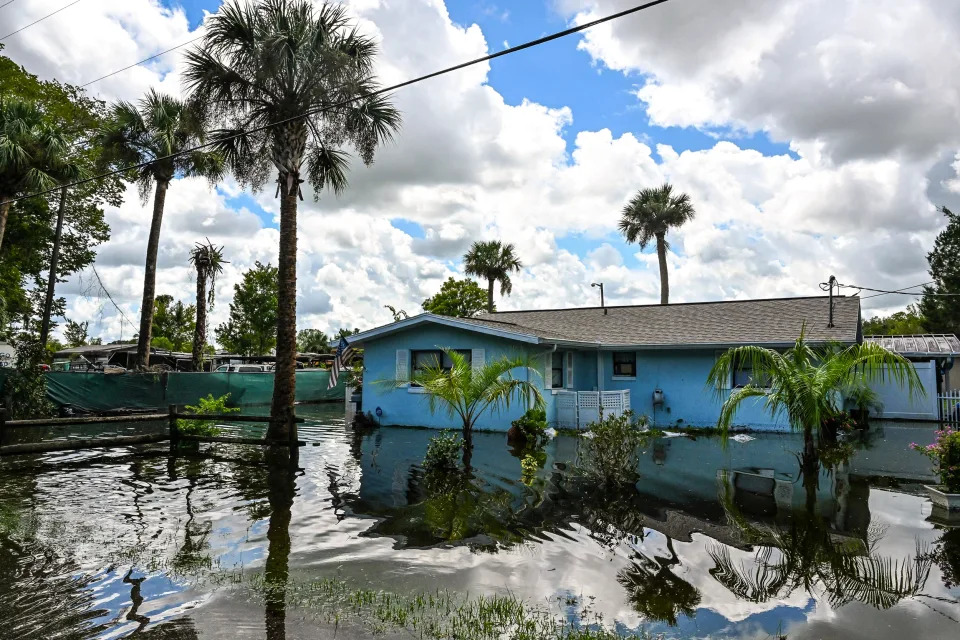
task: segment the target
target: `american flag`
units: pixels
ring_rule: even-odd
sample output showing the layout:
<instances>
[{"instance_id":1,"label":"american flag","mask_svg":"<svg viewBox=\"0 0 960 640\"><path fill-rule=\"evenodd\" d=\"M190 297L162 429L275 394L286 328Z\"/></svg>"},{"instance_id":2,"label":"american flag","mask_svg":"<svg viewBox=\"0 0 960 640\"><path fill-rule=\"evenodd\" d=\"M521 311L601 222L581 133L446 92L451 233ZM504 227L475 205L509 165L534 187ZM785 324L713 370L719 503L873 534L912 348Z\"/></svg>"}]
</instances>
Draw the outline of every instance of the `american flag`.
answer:
<instances>
[{"instance_id":1,"label":"american flag","mask_svg":"<svg viewBox=\"0 0 960 640\"><path fill-rule=\"evenodd\" d=\"M353 350L345 339L341 337L336 353L335 360L334 360L328 385L328 390L336 386L341 371L346 368L347 363L353 354Z\"/></svg>"}]
</instances>

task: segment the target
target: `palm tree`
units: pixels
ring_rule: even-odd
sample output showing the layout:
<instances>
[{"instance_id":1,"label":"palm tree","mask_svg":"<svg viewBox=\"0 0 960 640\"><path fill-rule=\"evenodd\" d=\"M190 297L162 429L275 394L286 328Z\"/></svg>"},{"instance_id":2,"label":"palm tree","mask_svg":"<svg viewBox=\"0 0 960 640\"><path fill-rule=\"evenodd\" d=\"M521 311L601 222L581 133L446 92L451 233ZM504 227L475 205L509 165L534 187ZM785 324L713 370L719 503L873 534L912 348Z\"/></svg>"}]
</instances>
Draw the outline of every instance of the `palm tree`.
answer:
<instances>
[{"instance_id":1,"label":"palm tree","mask_svg":"<svg viewBox=\"0 0 960 640\"><path fill-rule=\"evenodd\" d=\"M723 403L717 426L725 437L739 408L749 398L762 399L771 416L785 411L792 428L804 434L805 477L815 477L812 467L816 465L817 459L813 437L826 419L836 415L841 409L843 391L883 379L907 386L911 397L925 393L913 366L907 359L876 344L867 342L842 348L831 345L815 347L806 342L804 326L794 346L782 353L770 348L750 345L730 349L719 357L709 374L708 382L722 394L735 370L750 368L754 377L749 384L733 390Z\"/></svg>"},{"instance_id":2,"label":"palm tree","mask_svg":"<svg viewBox=\"0 0 960 640\"><path fill-rule=\"evenodd\" d=\"M15 99L0 99L0 246L2 246L6 225L13 199L27 192L51 189L60 183L78 177L80 172L77 166L68 160L69 138L46 122L44 114L35 104Z\"/></svg>"},{"instance_id":3,"label":"palm tree","mask_svg":"<svg viewBox=\"0 0 960 640\"><path fill-rule=\"evenodd\" d=\"M185 80L195 99L223 124L217 145L240 182L261 189L275 168L280 207L279 284L275 382L271 413L270 438L286 438L294 411L296 355L296 288L297 212L303 164L316 196L326 186L337 194L346 188L349 155L341 148L349 142L367 166L373 162L375 150L398 130L401 116L385 95L375 93L380 88L372 74L377 46L351 26L343 6L324 3L318 7L306 0L261 0L256 3L228 0L209 21L202 44L186 54Z\"/></svg>"},{"instance_id":4,"label":"palm tree","mask_svg":"<svg viewBox=\"0 0 960 640\"><path fill-rule=\"evenodd\" d=\"M523 265L514 253L515 248L513 244L503 244L499 241L492 241L482 242L478 241L473 243L470 249L464 257L464 267L466 275L472 275L487 279L488 283L487 302L488 312L494 312L494 283L500 281L500 295L508 295L512 293L512 284L509 274L513 271L519 272Z\"/></svg>"},{"instance_id":5,"label":"palm tree","mask_svg":"<svg viewBox=\"0 0 960 640\"><path fill-rule=\"evenodd\" d=\"M430 413L434 413L442 407L452 417L461 420L464 443L464 464L469 467L470 454L472 450L472 433L475 423L487 409L497 413L502 409L508 409L514 400L528 403L539 409L543 409L545 404L537 384L529 379L539 377L539 373L521 358L509 358L505 356L473 368L463 353L450 349L441 349L444 360L449 360L450 366L445 367L443 362L437 361L413 372L409 379L392 381L395 386L414 384L421 386L427 396ZM523 379L514 377L515 370L523 370L529 374Z\"/></svg>"},{"instance_id":6,"label":"palm tree","mask_svg":"<svg viewBox=\"0 0 960 640\"><path fill-rule=\"evenodd\" d=\"M193 367L195 371L203 371L203 351L206 345L206 318L208 309L213 309L215 297L215 286L216 278L223 270L223 247L216 247L208 239L206 244L196 243L195 248L191 251L189 260L196 270L197 274L196 295L196 317L192 353ZM209 291L206 289L209 281Z\"/></svg>"},{"instance_id":7,"label":"palm tree","mask_svg":"<svg viewBox=\"0 0 960 640\"><path fill-rule=\"evenodd\" d=\"M669 304L669 287L666 254L669 244L666 240L666 234L671 227L680 227L695 216L695 211L689 196L684 193L673 195L673 187L668 182L659 187L641 189L624 208L619 225L619 229L629 243L638 243L643 250L651 240L656 239L661 285L661 304Z\"/></svg>"},{"instance_id":8,"label":"palm tree","mask_svg":"<svg viewBox=\"0 0 960 640\"><path fill-rule=\"evenodd\" d=\"M137 105L127 102L119 102L114 105L99 137L106 157L110 162L120 165L136 165L148 163L132 171L131 178L137 183L142 201L146 204L150 190L154 188L153 212L147 247L137 355L137 366L149 367L150 347L154 307L156 271L160 234L166 194L172 180L177 176L198 176L207 178L213 184L223 176L223 161L217 153L199 150L171 157L203 143L206 138L204 124L199 112L183 101L150 90Z\"/></svg>"}]
</instances>

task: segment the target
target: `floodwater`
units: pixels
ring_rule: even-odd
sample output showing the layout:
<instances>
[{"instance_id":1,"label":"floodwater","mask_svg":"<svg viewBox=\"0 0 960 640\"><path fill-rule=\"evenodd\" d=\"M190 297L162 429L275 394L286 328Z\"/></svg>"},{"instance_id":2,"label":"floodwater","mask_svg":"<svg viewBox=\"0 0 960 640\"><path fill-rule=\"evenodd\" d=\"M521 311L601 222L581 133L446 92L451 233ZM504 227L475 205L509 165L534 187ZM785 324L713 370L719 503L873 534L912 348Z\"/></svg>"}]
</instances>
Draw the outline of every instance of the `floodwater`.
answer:
<instances>
[{"instance_id":1,"label":"floodwater","mask_svg":"<svg viewBox=\"0 0 960 640\"><path fill-rule=\"evenodd\" d=\"M926 459L906 449L910 442L932 442L934 426L874 425L871 439L818 475L816 486L799 478L798 437L764 434L723 448L715 438L664 437L646 443L634 489L604 492L574 476L578 439L561 436L548 443L542 469L525 477L501 434L476 434L472 478L437 486L426 481L419 465L433 431L387 428L355 432L344 424L341 405L298 408L309 420L302 427L298 469L270 463L258 448L215 444L172 456L166 444L0 458L0 638L264 638L364 637L373 631L362 621L337 620L336 626L281 590L260 598L253 587L263 577L275 584L304 585L332 577L347 585L407 595L441 590L463 595L510 594L532 603L561 602L571 618L588 603L594 620L625 634L640 630L673 638L881 638L960 638L960 530L940 523L921 487L932 480Z\"/></svg>"}]
</instances>

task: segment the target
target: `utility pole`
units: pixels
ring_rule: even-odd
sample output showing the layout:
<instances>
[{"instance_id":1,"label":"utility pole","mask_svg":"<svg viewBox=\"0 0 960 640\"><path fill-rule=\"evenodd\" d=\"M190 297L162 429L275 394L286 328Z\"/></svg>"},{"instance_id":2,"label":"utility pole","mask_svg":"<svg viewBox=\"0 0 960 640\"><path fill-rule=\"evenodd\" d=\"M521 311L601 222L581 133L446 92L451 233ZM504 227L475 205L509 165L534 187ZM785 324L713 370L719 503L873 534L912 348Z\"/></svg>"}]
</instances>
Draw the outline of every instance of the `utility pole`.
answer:
<instances>
[{"instance_id":1,"label":"utility pole","mask_svg":"<svg viewBox=\"0 0 960 640\"><path fill-rule=\"evenodd\" d=\"M828 282L829 288L829 311L828 328L834 328L833 314L834 312L834 305L833 301L834 293L833 294L834 286L837 284L837 280L834 275L831 275ZM839 287L838 292L839 294Z\"/></svg>"},{"instance_id":2,"label":"utility pole","mask_svg":"<svg viewBox=\"0 0 960 640\"><path fill-rule=\"evenodd\" d=\"M61 187L60 198L54 239L50 264L44 310L40 335L40 343L42 348L46 348L50 326L55 286L57 275L57 270L67 194L67 187Z\"/></svg>"},{"instance_id":3,"label":"utility pole","mask_svg":"<svg viewBox=\"0 0 960 640\"><path fill-rule=\"evenodd\" d=\"M601 307L604 312L605 316L607 312L605 307L604 292L604 285L601 281L601 283L592 283L590 287L599 287L600 291L601 301Z\"/></svg>"}]
</instances>

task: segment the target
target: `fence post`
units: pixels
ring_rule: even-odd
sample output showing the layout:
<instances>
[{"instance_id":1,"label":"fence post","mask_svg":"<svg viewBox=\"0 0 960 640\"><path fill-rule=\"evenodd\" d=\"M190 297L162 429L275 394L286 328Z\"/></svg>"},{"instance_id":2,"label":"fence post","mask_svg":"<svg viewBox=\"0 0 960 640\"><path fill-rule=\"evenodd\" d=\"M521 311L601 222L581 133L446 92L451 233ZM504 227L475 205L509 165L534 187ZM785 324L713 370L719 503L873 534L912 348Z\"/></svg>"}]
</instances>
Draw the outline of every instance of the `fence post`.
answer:
<instances>
[{"instance_id":1,"label":"fence post","mask_svg":"<svg viewBox=\"0 0 960 640\"><path fill-rule=\"evenodd\" d=\"M4 442L5 429L6 415L6 407L0 407L0 446L2 446Z\"/></svg>"},{"instance_id":2,"label":"fence post","mask_svg":"<svg viewBox=\"0 0 960 640\"><path fill-rule=\"evenodd\" d=\"M168 405L169 417L169 434L171 446L175 448L178 444L180 435L176 417L175 416L177 409L177 405L173 404Z\"/></svg>"}]
</instances>

